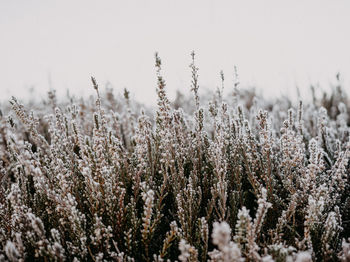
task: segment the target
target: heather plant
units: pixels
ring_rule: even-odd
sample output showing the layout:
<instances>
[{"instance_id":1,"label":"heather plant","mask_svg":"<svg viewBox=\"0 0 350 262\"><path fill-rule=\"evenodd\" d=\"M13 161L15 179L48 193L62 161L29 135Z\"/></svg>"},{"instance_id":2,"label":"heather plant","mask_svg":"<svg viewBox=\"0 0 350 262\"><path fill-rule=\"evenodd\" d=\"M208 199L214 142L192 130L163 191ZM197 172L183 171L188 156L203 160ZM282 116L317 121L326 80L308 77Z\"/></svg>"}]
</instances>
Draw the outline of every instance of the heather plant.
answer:
<instances>
[{"instance_id":1,"label":"heather plant","mask_svg":"<svg viewBox=\"0 0 350 262\"><path fill-rule=\"evenodd\" d=\"M179 94L173 103L168 99L165 80L162 75L162 62L157 53L155 58L157 103L156 108L146 108L132 99L128 90L124 90L123 95L115 96L110 88L103 92L95 79L91 78L96 94L94 98L80 99L69 97L64 101L57 99L55 92L50 90L47 101L27 107L14 97L10 101L10 109L5 105L0 111L0 261L252 261L350 261L350 176L350 120L349 116L350 104L338 74L332 91L320 95L312 88L311 102L300 98L297 103L285 97L277 99L266 99L256 94L254 90L241 88L236 67L231 88L226 85L224 72L220 72L221 86L212 94L200 95L200 72L192 52L190 65L192 97Z\"/></svg>"}]
</instances>

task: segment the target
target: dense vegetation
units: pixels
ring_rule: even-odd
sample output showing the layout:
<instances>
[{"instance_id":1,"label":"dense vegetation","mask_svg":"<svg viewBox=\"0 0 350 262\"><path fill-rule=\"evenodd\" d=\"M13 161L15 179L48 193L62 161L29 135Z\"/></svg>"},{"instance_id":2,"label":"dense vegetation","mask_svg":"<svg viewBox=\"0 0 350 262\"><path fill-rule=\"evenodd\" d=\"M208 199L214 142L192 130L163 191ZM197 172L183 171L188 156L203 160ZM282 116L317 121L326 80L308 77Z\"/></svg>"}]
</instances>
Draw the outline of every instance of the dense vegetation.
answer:
<instances>
[{"instance_id":1,"label":"dense vegetation","mask_svg":"<svg viewBox=\"0 0 350 262\"><path fill-rule=\"evenodd\" d=\"M26 108L14 98L10 101L12 110L1 109L0 122L0 261L30 261L35 259L41 261L175 261L332 261L337 260L350 261L350 168L349 164L350 150L350 103L339 80L330 92L320 97L314 91L309 103L294 103L287 98L275 99L263 99L250 90L241 90L236 76L228 96L223 96L223 85L210 97L199 98L198 70L192 53L192 99L180 96L172 103L167 99L160 58L156 55L156 64L158 104L153 115L151 110L143 111L139 104L131 100L126 90L123 98L114 96L111 90L101 92L94 77L91 82L96 90L95 103L88 99L69 99L58 103L54 92L50 92L46 102Z\"/></svg>"}]
</instances>

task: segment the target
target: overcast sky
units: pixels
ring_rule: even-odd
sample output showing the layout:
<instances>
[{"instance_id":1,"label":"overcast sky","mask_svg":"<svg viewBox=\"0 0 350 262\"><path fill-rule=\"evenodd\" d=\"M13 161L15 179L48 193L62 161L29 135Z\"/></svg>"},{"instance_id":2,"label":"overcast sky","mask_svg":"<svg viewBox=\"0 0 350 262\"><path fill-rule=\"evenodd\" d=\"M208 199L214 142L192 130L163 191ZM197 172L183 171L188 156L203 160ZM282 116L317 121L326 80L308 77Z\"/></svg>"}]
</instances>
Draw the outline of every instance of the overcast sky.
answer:
<instances>
[{"instance_id":1,"label":"overcast sky","mask_svg":"<svg viewBox=\"0 0 350 262\"><path fill-rule=\"evenodd\" d=\"M185 0L151 0L135 1L101 0L97 1L79 0L0 0L0 93L1 100L13 95L25 97L30 87L34 86L39 95L45 96L50 86L62 94L68 89L76 95L93 93L90 81L91 74L96 77L102 87L109 80L117 91L127 87L137 99L152 104L155 100L155 87L154 52L158 51L164 65L164 76L167 83L168 92L172 98L176 89L188 90L190 82L189 66L191 50L195 50L197 54L201 87L215 88L219 83L219 71L224 70L227 88L231 88L233 69L236 64L242 85L255 85L266 94L293 94L296 83L303 90L310 83L328 84L339 70L347 82L350 77L350 0L245 0L239 1L201 0L197 1Z\"/></svg>"}]
</instances>

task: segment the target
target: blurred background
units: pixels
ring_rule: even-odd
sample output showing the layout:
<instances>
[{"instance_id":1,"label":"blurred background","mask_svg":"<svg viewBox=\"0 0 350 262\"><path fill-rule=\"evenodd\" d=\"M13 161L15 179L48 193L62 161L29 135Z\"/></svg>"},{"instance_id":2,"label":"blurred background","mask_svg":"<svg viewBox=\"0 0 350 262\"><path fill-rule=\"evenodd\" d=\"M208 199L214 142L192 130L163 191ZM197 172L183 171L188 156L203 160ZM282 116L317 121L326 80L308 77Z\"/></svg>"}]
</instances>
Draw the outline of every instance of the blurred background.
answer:
<instances>
[{"instance_id":1,"label":"blurred background","mask_svg":"<svg viewBox=\"0 0 350 262\"><path fill-rule=\"evenodd\" d=\"M102 88L107 85L119 93L126 87L135 99L147 104L153 104L156 100L156 76L154 66L154 52L158 51L162 60L169 98L174 98L177 89L187 94L190 89L190 52L195 49L197 55L196 62L199 69L200 87L214 90L220 83L220 69L225 72L225 89L228 93L233 87L234 66L237 66L241 87L253 86L266 97L279 95L296 96L296 85L304 96L308 96L310 83L325 89L335 80L335 74L341 72L345 86L349 87L350 69L350 1L346 0L263 0L234 0L230 1L210 0L189 1L185 0L163 0L133 1L105 0L96 1L84 0L0 0L0 100L7 100L12 94L24 100L33 92L37 98L46 97L49 89L56 89L58 96L64 96L69 89L70 94L87 96L94 93L90 80L91 75L95 76Z\"/></svg>"}]
</instances>

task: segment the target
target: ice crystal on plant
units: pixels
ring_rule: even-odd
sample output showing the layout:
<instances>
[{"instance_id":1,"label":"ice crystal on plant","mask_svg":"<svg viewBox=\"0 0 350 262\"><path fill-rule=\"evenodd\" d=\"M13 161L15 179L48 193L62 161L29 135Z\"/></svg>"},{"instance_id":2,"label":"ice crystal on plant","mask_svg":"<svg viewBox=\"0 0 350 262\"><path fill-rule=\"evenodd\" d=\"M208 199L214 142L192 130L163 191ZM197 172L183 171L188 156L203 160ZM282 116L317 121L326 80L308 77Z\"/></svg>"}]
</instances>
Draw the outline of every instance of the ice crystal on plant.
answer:
<instances>
[{"instance_id":1,"label":"ice crystal on plant","mask_svg":"<svg viewBox=\"0 0 350 262\"><path fill-rule=\"evenodd\" d=\"M29 261L34 260L61 261L274 261L349 261L350 203L350 116L350 100L340 88L320 95L315 92L310 103L306 96L296 103L288 98L264 99L252 90L240 86L236 68L230 89L227 74L220 72L220 86L214 94L200 91L200 70L196 65L194 51L190 59L191 81L188 86L193 96L185 96L179 92L174 102L169 100L160 57L156 55L157 104L151 108L137 103L126 89L123 94L115 95L111 89L102 91L96 79L91 79L96 95L88 99L57 99L55 92L51 92L42 104L23 105L17 98L12 98L9 105L1 108L0 121L0 261Z\"/></svg>"}]
</instances>

